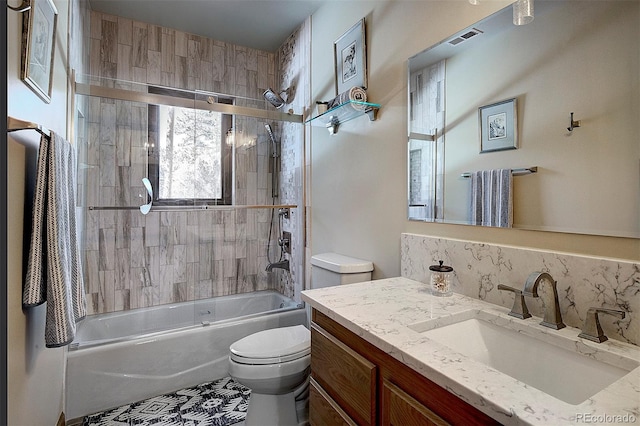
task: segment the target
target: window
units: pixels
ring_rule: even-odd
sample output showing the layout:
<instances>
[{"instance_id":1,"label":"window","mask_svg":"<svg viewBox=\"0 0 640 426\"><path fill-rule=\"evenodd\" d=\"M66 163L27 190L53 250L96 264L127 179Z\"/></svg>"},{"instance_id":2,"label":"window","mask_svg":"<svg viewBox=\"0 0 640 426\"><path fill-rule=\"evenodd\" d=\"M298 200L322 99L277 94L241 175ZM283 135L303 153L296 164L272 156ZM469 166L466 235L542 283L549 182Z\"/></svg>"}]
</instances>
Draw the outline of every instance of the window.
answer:
<instances>
[{"instance_id":1,"label":"window","mask_svg":"<svg viewBox=\"0 0 640 426\"><path fill-rule=\"evenodd\" d=\"M232 116L217 112L187 107L160 105L149 105L149 126L148 175L154 189L154 205L184 205L231 204L231 190L232 148L225 143L227 131L231 127ZM194 99L193 93L168 89L150 88L150 92L177 97ZM230 99L215 99L221 103L233 103Z\"/></svg>"}]
</instances>

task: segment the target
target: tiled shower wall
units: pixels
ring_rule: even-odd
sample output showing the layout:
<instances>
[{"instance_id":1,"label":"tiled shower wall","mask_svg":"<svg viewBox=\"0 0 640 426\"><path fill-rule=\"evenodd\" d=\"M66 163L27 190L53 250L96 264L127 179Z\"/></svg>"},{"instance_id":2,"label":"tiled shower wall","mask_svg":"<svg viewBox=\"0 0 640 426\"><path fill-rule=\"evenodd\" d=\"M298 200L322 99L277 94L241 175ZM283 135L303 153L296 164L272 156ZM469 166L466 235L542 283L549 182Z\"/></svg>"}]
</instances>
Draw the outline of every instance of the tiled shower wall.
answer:
<instances>
[{"instance_id":1,"label":"tiled shower wall","mask_svg":"<svg viewBox=\"0 0 640 426\"><path fill-rule=\"evenodd\" d=\"M279 127L281 144L280 196L281 204L300 206L291 211L291 217L283 221L283 230L291 232L292 238L292 253L288 257L290 261L290 274L281 274L281 279L278 283L278 290L284 294L293 297L300 303L300 292L304 289L305 275L305 225L304 208L305 154L303 141L305 128L295 123L282 123ZM300 105L306 106L311 104L310 95L309 67L311 62L310 55L310 19L306 20L283 44L277 52L277 62L280 68L278 89L287 89L287 102L294 105L288 105L283 108L291 107L297 115L305 112Z\"/></svg>"},{"instance_id":2,"label":"tiled shower wall","mask_svg":"<svg viewBox=\"0 0 640 426\"><path fill-rule=\"evenodd\" d=\"M153 212L145 216L136 210L85 210L84 264L89 313L101 313L230 294L275 288L289 296L294 296L299 285L283 271L266 274L266 255L271 217L271 209L230 209L189 212ZM89 32L91 76L105 78L118 87L129 88L115 79L193 90L197 89L259 99L267 87L279 88L277 61L289 63L286 51L274 53L260 51L118 17L92 12ZM147 108L145 104L92 97L86 100L85 120L86 136L80 140L80 181L85 183L79 190L85 206L136 206L142 204L141 178L146 176ZM243 130L242 146L237 146L235 164L236 179L235 187L236 205L272 205L271 184L270 144L264 130L264 121L248 118L236 118L235 130ZM298 176L302 161L302 125L295 124L291 127L272 124L282 139L281 197L274 202L300 205L302 198ZM293 215L284 225L297 233L296 209L292 209ZM276 233L272 238L272 253L278 253ZM302 260L292 259L292 265L302 264Z\"/></svg>"}]
</instances>

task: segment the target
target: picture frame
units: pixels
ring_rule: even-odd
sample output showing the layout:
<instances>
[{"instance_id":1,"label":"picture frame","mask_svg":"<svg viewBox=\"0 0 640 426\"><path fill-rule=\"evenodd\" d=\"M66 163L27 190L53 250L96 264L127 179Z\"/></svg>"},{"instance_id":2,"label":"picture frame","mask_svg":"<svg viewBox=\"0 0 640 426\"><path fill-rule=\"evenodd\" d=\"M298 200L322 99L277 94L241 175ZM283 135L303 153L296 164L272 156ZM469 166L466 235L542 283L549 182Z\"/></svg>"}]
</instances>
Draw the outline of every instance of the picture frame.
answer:
<instances>
[{"instance_id":1,"label":"picture frame","mask_svg":"<svg viewBox=\"0 0 640 426\"><path fill-rule=\"evenodd\" d=\"M480 147L480 153L517 149L518 148L517 107L517 98L512 98L492 104L480 107L479 110L479 125L481 146Z\"/></svg>"},{"instance_id":2,"label":"picture frame","mask_svg":"<svg viewBox=\"0 0 640 426\"><path fill-rule=\"evenodd\" d=\"M334 43L334 57L335 69L336 95L343 93L352 87L356 86L361 87L366 89L367 85L366 35L365 32L365 19L363 18L350 28L339 38Z\"/></svg>"},{"instance_id":3,"label":"picture frame","mask_svg":"<svg viewBox=\"0 0 640 426\"><path fill-rule=\"evenodd\" d=\"M30 0L31 6L23 15L21 71L21 80L29 87L46 103L50 103L51 99L53 80L53 70L55 51L55 41L58 12L52 0Z\"/></svg>"}]
</instances>

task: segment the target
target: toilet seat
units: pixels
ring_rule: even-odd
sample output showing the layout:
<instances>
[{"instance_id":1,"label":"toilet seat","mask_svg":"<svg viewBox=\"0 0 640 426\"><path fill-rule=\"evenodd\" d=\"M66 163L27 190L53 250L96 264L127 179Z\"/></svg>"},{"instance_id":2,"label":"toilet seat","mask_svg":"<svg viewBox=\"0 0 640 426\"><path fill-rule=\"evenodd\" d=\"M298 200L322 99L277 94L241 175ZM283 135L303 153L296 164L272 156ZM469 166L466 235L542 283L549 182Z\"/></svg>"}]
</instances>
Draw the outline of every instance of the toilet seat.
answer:
<instances>
[{"instance_id":1,"label":"toilet seat","mask_svg":"<svg viewBox=\"0 0 640 426\"><path fill-rule=\"evenodd\" d=\"M310 348L305 350L291 354L278 357L259 358L253 357L245 357L231 353L230 355L230 359L235 362L242 364L257 365L263 365L278 364L295 360L303 357L310 354Z\"/></svg>"},{"instance_id":2,"label":"toilet seat","mask_svg":"<svg viewBox=\"0 0 640 426\"><path fill-rule=\"evenodd\" d=\"M261 365L276 364L295 360L310 354L310 331L305 327L301 325L296 326L276 328L261 331L245 337L237 341L230 346L230 359L238 363L245 364Z\"/></svg>"}]
</instances>

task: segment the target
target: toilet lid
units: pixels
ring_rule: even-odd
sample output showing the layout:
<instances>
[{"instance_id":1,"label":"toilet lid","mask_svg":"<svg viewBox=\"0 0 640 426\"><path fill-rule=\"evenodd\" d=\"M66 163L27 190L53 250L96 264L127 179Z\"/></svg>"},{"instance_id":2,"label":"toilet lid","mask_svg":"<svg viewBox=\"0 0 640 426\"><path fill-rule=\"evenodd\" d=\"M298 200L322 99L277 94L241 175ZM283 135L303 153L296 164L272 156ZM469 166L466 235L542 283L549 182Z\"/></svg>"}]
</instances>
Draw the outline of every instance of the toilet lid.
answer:
<instances>
[{"instance_id":1,"label":"toilet lid","mask_svg":"<svg viewBox=\"0 0 640 426\"><path fill-rule=\"evenodd\" d=\"M280 362L290 359L295 359L310 352L310 347L311 333L307 328L301 325L285 327L270 329L258 332L243 338L237 341L230 346L231 355L233 359L247 359Z\"/></svg>"}]
</instances>

